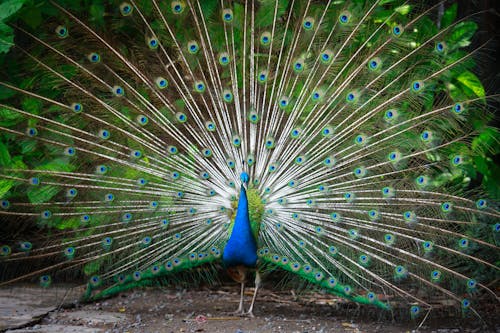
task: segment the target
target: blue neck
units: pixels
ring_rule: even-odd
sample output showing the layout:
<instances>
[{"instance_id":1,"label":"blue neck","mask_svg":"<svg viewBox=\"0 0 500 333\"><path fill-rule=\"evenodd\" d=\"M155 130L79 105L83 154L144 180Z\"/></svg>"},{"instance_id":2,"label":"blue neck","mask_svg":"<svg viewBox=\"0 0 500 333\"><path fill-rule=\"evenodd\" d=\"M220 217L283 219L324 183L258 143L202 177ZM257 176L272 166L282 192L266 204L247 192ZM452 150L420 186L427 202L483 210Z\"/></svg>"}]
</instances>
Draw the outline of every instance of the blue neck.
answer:
<instances>
[{"instance_id":1,"label":"blue neck","mask_svg":"<svg viewBox=\"0 0 500 333\"><path fill-rule=\"evenodd\" d=\"M241 265L250 267L254 267L256 265L257 257L257 248L256 241L252 233L248 208L248 201L245 189L242 184L240 191L240 195L238 203L237 212L232 232L223 252L223 262L227 267Z\"/></svg>"}]
</instances>

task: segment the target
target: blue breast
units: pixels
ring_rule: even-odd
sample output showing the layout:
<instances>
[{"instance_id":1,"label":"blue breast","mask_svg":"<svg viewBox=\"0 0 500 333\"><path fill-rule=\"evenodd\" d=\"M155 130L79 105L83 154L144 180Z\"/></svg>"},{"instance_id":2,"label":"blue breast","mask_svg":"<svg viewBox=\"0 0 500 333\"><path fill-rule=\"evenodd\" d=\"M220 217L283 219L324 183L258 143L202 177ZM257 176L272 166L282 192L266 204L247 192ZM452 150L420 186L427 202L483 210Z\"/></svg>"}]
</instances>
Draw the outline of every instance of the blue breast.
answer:
<instances>
[{"instance_id":1,"label":"blue breast","mask_svg":"<svg viewBox=\"0 0 500 333\"><path fill-rule=\"evenodd\" d=\"M223 256L223 262L227 267L241 265L253 267L256 265L257 257L257 248L256 241L252 233L249 216L247 195L244 187L241 185L240 195L238 203L237 212L232 232L230 237L224 249Z\"/></svg>"}]
</instances>

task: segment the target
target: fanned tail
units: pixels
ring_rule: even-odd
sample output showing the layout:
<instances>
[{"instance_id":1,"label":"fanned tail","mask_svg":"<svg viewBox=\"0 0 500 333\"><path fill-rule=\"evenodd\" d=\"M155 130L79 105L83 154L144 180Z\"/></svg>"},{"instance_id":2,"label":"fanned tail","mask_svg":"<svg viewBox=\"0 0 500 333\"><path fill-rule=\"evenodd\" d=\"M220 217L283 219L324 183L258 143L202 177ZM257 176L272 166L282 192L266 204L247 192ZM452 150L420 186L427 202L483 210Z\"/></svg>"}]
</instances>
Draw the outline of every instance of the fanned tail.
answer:
<instances>
[{"instance_id":1,"label":"fanned tail","mask_svg":"<svg viewBox=\"0 0 500 333\"><path fill-rule=\"evenodd\" d=\"M232 228L242 171L249 173L249 214L253 224L258 226L259 264L280 268L351 300L387 309L400 300L409 304L411 316L416 316L442 296L465 311L473 310L474 299L487 296L499 302L493 282L498 276L498 202L469 183L481 157L498 152L498 131L486 124L493 118L486 103L498 95L488 96L471 70L484 45L465 53L477 25L469 17L453 22L457 6L451 5L441 19L435 17L440 3L428 9L405 1L201 1L164 1L105 2L89 11L78 2L53 1L37 9L45 24L24 21L22 12L13 24L17 42L4 62L5 74L1 76L0 213L6 221L28 216L44 234L31 242L14 238L2 240L2 265L7 267L3 284L37 276L46 287L64 271L79 270L89 277L89 297L101 297L201 266L218 264ZM37 269L13 269L14 265L31 261L48 262ZM478 139L478 133L488 137L488 145Z\"/></svg>"}]
</instances>

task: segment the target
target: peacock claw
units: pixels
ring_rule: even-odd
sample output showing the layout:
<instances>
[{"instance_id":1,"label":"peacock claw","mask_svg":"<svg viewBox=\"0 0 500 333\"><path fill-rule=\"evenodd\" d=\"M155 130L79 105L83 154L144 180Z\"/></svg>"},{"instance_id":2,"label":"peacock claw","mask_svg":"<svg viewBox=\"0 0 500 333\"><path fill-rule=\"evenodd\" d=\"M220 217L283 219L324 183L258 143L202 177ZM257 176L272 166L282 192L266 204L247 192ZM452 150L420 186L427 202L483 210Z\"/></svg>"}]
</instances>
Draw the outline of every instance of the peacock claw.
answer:
<instances>
[{"instance_id":1,"label":"peacock claw","mask_svg":"<svg viewBox=\"0 0 500 333\"><path fill-rule=\"evenodd\" d=\"M249 311L242 314L243 317L255 318L255 314L254 316L253 312Z\"/></svg>"}]
</instances>

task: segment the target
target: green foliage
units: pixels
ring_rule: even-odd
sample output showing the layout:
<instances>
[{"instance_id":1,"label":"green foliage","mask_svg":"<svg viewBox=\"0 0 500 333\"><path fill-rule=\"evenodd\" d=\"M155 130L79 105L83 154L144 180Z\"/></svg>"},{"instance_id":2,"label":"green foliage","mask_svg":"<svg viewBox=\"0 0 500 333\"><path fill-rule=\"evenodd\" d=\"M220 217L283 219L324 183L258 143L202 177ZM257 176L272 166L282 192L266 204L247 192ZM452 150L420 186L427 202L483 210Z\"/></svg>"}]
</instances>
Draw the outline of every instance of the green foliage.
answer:
<instances>
[{"instance_id":1,"label":"green foliage","mask_svg":"<svg viewBox=\"0 0 500 333\"><path fill-rule=\"evenodd\" d=\"M500 177L498 176L500 173L500 168L491 157L492 156L500 154L500 133L498 129L491 127L484 127L478 136L474 138L471 145L472 150L476 153L473 161L475 170L483 175L482 185L488 192L491 197L496 200L500 199Z\"/></svg>"},{"instance_id":2,"label":"green foliage","mask_svg":"<svg viewBox=\"0 0 500 333\"><path fill-rule=\"evenodd\" d=\"M449 26L453 23L456 18L457 14L457 10L458 6L457 3L455 3L445 10L441 19L441 29L445 28Z\"/></svg>"},{"instance_id":3,"label":"green foliage","mask_svg":"<svg viewBox=\"0 0 500 333\"><path fill-rule=\"evenodd\" d=\"M464 47L469 46L472 38L474 34L478 27L476 23L471 21L464 21L466 22L461 22L456 25L452 28L452 31L447 40L448 46Z\"/></svg>"},{"instance_id":4,"label":"green foliage","mask_svg":"<svg viewBox=\"0 0 500 333\"><path fill-rule=\"evenodd\" d=\"M469 71L465 71L456 77L456 79L461 85L463 90L469 98L480 97L485 97L485 90L480 80L476 75Z\"/></svg>"},{"instance_id":5,"label":"green foliage","mask_svg":"<svg viewBox=\"0 0 500 333\"><path fill-rule=\"evenodd\" d=\"M17 12L18 12L26 0L7 0L0 4L0 54L7 53L14 44L14 32L12 28L6 24L7 19Z\"/></svg>"}]
</instances>

